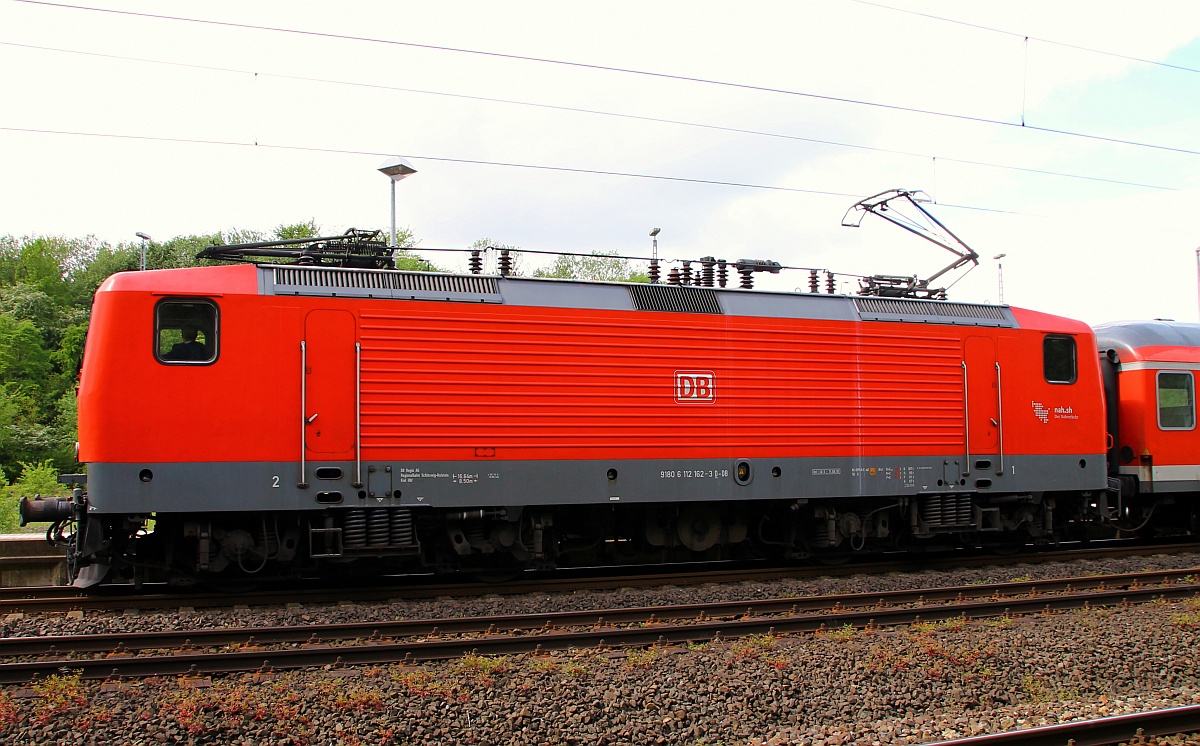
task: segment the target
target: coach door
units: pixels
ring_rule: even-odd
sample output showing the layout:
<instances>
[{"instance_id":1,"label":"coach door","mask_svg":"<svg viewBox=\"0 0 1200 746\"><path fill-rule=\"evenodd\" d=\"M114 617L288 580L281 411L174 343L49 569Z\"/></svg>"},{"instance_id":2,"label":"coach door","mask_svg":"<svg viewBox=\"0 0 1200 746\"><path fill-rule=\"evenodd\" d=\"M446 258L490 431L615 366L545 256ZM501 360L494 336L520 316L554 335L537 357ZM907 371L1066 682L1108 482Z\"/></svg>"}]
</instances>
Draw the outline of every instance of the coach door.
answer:
<instances>
[{"instance_id":1,"label":"coach door","mask_svg":"<svg viewBox=\"0 0 1200 746\"><path fill-rule=\"evenodd\" d=\"M307 459L353 459L356 437L356 389L357 379L354 317L347 311L318 310L308 313L305 322L303 389L303 438Z\"/></svg>"},{"instance_id":2,"label":"coach door","mask_svg":"<svg viewBox=\"0 0 1200 746\"><path fill-rule=\"evenodd\" d=\"M1000 398L1000 370L997 364L995 341L989 338L973 336L966 339L963 368L965 397L965 449L968 460L967 473L994 471L998 465L1001 423Z\"/></svg>"}]
</instances>

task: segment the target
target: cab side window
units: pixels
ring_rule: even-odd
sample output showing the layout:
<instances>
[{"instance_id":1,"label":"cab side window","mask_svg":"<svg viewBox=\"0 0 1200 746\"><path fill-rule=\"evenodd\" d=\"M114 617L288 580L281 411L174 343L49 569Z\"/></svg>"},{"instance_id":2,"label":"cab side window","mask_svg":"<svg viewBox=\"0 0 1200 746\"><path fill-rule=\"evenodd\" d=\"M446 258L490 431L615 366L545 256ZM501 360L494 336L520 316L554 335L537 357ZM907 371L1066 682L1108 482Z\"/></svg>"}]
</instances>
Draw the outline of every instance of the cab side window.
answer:
<instances>
[{"instance_id":1,"label":"cab side window","mask_svg":"<svg viewBox=\"0 0 1200 746\"><path fill-rule=\"evenodd\" d=\"M1070 384L1075 382L1077 374L1075 338L1067 336L1048 336L1044 338L1043 351L1044 377L1047 382L1052 383Z\"/></svg>"},{"instance_id":2,"label":"cab side window","mask_svg":"<svg viewBox=\"0 0 1200 746\"><path fill-rule=\"evenodd\" d=\"M155 343L156 359L165 364L210 364L216 360L218 352L218 309L213 302L200 300L164 300L156 306Z\"/></svg>"},{"instance_id":3,"label":"cab side window","mask_svg":"<svg viewBox=\"0 0 1200 746\"><path fill-rule=\"evenodd\" d=\"M1193 376L1192 372L1158 371L1157 379L1158 424L1161 430L1192 430L1195 426L1195 405Z\"/></svg>"}]
</instances>

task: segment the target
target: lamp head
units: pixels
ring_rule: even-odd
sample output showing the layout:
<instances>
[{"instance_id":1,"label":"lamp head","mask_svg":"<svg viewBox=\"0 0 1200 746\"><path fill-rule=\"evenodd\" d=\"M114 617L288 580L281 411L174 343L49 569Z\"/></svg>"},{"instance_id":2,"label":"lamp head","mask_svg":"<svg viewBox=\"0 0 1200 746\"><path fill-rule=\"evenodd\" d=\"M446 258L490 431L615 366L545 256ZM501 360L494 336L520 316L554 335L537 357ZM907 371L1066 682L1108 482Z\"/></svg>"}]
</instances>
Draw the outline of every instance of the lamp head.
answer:
<instances>
[{"instance_id":1,"label":"lamp head","mask_svg":"<svg viewBox=\"0 0 1200 746\"><path fill-rule=\"evenodd\" d=\"M143 232L137 232L135 235L139 238L148 241L152 240L150 236Z\"/></svg>"},{"instance_id":2,"label":"lamp head","mask_svg":"<svg viewBox=\"0 0 1200 746\"><path fill-rule=\"evenodd\" d=\"M378 168L378 170L388 176L394 181L399 181L417 172L417 170L405 159L401 157L390 157L383 162Z\"/></svg>"}]
</instances>

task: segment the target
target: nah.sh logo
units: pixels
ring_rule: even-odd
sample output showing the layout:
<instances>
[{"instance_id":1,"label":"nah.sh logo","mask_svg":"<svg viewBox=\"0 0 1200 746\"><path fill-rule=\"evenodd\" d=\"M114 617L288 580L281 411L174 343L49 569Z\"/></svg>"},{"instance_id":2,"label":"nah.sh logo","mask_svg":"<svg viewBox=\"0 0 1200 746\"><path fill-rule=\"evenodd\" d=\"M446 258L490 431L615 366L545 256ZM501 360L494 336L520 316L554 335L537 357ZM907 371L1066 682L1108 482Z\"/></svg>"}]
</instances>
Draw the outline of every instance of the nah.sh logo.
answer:
<instances>
[{"instance_id":1,"label":"nah.sh logo","mask_svg":"<svg viewBox=\"0 0 1200 746\"><path fill-rule=\"evenodd\" d=\"M715 377L713 371L703 370L677 370L675 374L675 402L680 403L714 402L714 381Z\"/></svg>"},{"instance_id":2,"label":"nah.sh logo","mask_svg":"<svg viewBox=\"0 0 1200 746\"><path fill-rule=\"evenodd\" d=\"M1045 424L1048 423L1050 413L1048 408L1044 406L1041 402L1033 401L1032 404L1035 417Z\"/></svg>"}]
</instances>

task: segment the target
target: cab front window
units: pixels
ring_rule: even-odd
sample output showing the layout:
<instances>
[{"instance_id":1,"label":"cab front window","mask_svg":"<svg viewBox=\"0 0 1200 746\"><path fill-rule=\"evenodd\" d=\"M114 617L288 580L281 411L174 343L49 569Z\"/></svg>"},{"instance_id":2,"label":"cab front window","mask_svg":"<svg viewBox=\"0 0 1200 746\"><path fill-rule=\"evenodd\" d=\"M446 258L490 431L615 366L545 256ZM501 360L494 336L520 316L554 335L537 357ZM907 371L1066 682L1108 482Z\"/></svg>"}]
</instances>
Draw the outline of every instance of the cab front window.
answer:
<instances>
[{"instance_id":1,"label":"cab front window","mask_svg":"<svg viewBox=\"0 0 1200 746\"><path fill-rule=\"evenodd\" d=\"M1077 373L1076 358L1076 346L1074 338L1067 336L1046 336L1043 342L1043 367L1045 380L1050 383L1071 384L1075 382Z\"/></svg>"},{"instance_id":2,"label":"cab front window","mask_svg":"<svg viewBox=\"0 0 1200 746\"><path fill-rule=\"evenodd\" d=\"M157 359L164 364L208 364L216 361L218 350L218 315L216 305L210 301L196 300L164 300L156 306L155 351Z\"/></svg>"}]
</instances>

